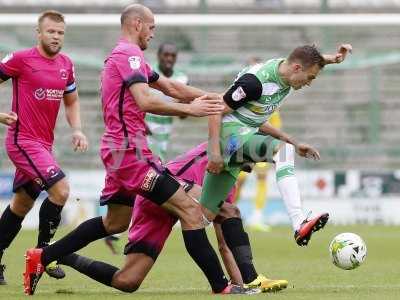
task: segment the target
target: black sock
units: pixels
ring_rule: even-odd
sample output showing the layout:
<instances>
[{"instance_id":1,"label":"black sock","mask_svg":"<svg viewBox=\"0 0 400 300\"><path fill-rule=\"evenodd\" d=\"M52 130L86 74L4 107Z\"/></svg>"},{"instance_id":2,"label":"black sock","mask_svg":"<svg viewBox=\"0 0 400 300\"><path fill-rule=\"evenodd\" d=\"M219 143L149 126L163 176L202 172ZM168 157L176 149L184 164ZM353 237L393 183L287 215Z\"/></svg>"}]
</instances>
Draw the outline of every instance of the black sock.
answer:
<instances>
[{"instance_id":1,"label":"black sock","mask_svg":"<svg viewBox=\"0 0 400 300\"><path fill-rule=\"evenodd\" d=\"M24 218L19 216L15 214L11 211L10 206L7 206L2 215L0 219L0 248L1 256L6 248L8 248L11 243L19 232L21 228L21 224ZM1 262L1 257L0 260Z\"/></svg>"},{"instance_id":2,"label":"black sock","mask_svg":"<svg viewBox=\"0 0 400 300\"><path fill-rule=\"evenodd\" d=\"M242 220L239 218L229 218L222 222L221 226L225 240L234 257L242 276L244 283L249 283L256 279L258 275L253 264L252 259L252 253L250 244L249 239L247 234L244 230Z\"/></svg>"},{"instance_id":3,"label":"black sock","mask_svg":"<svg viewBox=\"0 0 400 300\"><path fill-rule=\"evenodd\" d=\"M192 258L201 269L207 278L214 293L219 293L229 284L225 276L217 256L208 239L206 234L205 229L199 229L195 230L186 230L182 231L186 249Z\"/></svg>"},{"instance_id":4,"label":"black sock","mask_svg":"<svg viewBox=\"0 0 400 300\"><path fill-rule=\"evenodd\" d=\"M59 263L65 265L69 266L81 273L107 286L111 286L113 276L119 269L116 267L100 261L96 261L86 257L78 255L79 254L72 253L58 260Z\"/></svg>"},{"instance_id":5,"label":"black sock","mask_svg":"<svg viewBox=\"0 0 400 300\"><path fill-rule=\"evenodd\" d=\"M42 262L45 266L51 262L63 257L67 255L75 252L83 248L90 243L94 241L105 237L109 235L106 230L103 224L102 217L97 217L88 220L79 225L77 228L64 237L53 244L43 248L42 257Z\"/></svg>"},{"instance_id":6,"label":"black sock","mask_svg":"<svg viewBox=\"0 0 400 300\"><path fill-rule=\"evenodd\" d=\"M54 236L59 225L61 220L61 213L63 206L52 203L47 197L43 202L40 208L39 215L39 233L38 237L37 248L42 248L48 245L50 241Z\"/></svg>"}]
</instances>

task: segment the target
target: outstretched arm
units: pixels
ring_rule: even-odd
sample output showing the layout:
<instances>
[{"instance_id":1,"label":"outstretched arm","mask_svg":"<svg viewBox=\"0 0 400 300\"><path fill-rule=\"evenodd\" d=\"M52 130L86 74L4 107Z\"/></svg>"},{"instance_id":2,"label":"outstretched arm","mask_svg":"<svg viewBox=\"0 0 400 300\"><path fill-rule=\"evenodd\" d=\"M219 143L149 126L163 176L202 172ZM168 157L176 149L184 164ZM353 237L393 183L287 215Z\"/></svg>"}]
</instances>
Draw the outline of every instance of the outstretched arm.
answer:
<instances>
[{"instance_id":1,"label":"outstretched arm","mask_svg":"<svg viewBox=\"0 0 400 300\"><path fill-rule=\"evenodd\" d=\"M162 115L181 116L194 116L199 117L221 113L223 109L222 102L220 99L206 99L207 95L197 98L189 104L170 102L164 101L150 91L148 83L137 82L139 83L132 84L129 89L139 107L143 111Z\"/></svg>"},{"instance_id":2,"label":"outstretched arm","mask_svg":"<svg viewBox=\"0 0 400 300\"><path fill-rule=\"evenodd\" d=\"M269 135L284 142L291 144L294 146L298 155L303 157L308 158L315 160L319 160L320 159L320 155L317 149L307 144L298 142L292 137L286 133L281 130L274 127L267 122L266 121L258 130L264 134Z\"/></svg>"},{"instance_id":3,"label":"outstretched arm","mask_svg":"<svg viewBox=\"0 0 400 300\"><path fill-rule=\"evenodd\" d=\"M166 95L185 103L188 103L201 96L207 94L207 92L197 88L190 86L184 84L175 80L160 76L158 80L149 84L151 87L161 91Z\"/></svg>"}]
</instances>

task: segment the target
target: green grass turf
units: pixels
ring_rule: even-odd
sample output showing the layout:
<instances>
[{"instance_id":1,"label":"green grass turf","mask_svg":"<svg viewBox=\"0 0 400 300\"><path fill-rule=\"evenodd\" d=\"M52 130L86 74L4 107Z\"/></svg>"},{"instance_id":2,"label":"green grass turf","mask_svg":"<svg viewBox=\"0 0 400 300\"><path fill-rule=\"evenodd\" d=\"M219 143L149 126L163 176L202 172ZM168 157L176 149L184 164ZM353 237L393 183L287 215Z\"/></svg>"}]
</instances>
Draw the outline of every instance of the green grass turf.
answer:
<instances>
[{"instance_id":1,"label":"green grass turf","mask_svg":"<svg viewBox=\"0 0 400 300\"><path fill-rule=\"evenodd\" d=\"M399 236L400 228L360 226L338 227L329 226L315 235L306 249L296 246L289 228L275 228L269 233L250 232L256 266L259 272L273 278L283 278L289 280L289 288L279 293L269 295L263 294L250 297L256 299L314 299L342 299L400 299L400 283ZM209 299L217 297L210 294L209 287L199 270L191 261L185 251L179 230L175 230L153 269L139 290L134 294L125 294L97 283L66 267L67 277L63 280L55 280L43 275L33 299L89 299L175 299ZM365 264L353 271L340 270L331 263L327 248L333 236L342 232L354 232L362 236L367 243L368 253ZM24 296L22 286L23 256L25 249L35 243L37 232L23 230L6 253L3 262L7 264L6 277L9 285L0 286L0 299L28 299ZM123 262L123 255L113 256L100 240L86 248L80 253L120 266ZM57 234L58 238L67 232L62 230ZM235 295L235 299L243 298ZM214 236L211 231L208 236Z\"/></svg>"}]
</instances>

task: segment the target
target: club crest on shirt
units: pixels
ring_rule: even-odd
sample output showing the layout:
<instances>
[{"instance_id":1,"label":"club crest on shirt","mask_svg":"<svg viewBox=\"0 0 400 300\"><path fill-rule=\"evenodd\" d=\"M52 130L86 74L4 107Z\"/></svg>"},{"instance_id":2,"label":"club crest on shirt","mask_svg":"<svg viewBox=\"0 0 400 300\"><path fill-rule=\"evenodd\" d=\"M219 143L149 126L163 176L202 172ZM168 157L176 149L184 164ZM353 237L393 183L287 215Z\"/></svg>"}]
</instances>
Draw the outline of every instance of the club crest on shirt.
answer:
<instances>
[{"instance_id":1,"label":"club crest on shirt","mask_svg":"<svg viewBox=\"0 0 400 300\"><path fill-rule=\"evenodd\" d=\"M9 54L8 54L0 61L5 64L6 63L13 58L13 54L11 53Z\"/></svg>"},{"instance_id":2,"label":"club crest on shirt","mask_svg":"<svg viewBox=\"0 0 400 300\"><path fill-rule=\"evenodd\" d=\"M235 101L239 101L247 96L246 95L246 94L241 86L239 86L232 94L232 99Z\"/></svg>"},{"instance_id":3,"label":"club crest on shirt","mask_svg":"<svg viewBox=\"0 0 400 300\"><path fill-rule=\"evenodd\" d=\"M136 70L140 68L141 62L141 58L138 56L132 56L128 58L128 61L130 65L131 69Z\"/></svg>"},{"instance_id":4,"label":"club crest on shirt","mask_svg":"<svg viewBox=\"0 0 400 300\"><path fill-rule=\"evenodd\" d=\"M60 69L60 75L62 80L67 80L68 76L68 74L66 70L64 69Z\"/></svg>"}]
</instances>

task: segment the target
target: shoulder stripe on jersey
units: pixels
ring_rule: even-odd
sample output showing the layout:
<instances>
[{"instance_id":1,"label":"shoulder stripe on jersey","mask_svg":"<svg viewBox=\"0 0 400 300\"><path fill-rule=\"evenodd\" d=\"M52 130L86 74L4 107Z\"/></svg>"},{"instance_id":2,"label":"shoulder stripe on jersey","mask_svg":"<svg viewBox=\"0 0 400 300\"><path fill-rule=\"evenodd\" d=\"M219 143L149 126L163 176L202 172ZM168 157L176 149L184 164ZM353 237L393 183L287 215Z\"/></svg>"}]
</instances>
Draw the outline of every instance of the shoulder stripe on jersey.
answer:
<instances>
[{"instance_id":1,"label":"shoulder stripe on jersey","mask_svg":"<svg viewBox=\"0 0 400 300\"><path fill-rule=\"evenodd\" d=\"M5 73L0 69L0 78L4 81L8 80L8 79L12 77L10 76Z\"/></svg>"},{"instance_id":2,"label":"shoulder stripe on jersey","mask_svg":"<svg viewBox=\"0 0 400 300\"><path fill-rule=\"evenodd\" d=\"M193 158L188 162L180 169L176 172L175 176L180 176L184 173L198 160L203 157L207 154L207 151L203 151Z\"/></svg>"},{"instance_id":3,"label":"shoulder stripe on jersey","mask_svg":"<svg viewBox=\"0 0 400 300\"><path fill-rule=\"evenodd\" d=\"M148 83L148 81L146 77L141 74L134 74L125 80L124 81L124 85L129 88L132 84L137 83Z\"/></svg>"}]
</instances>

